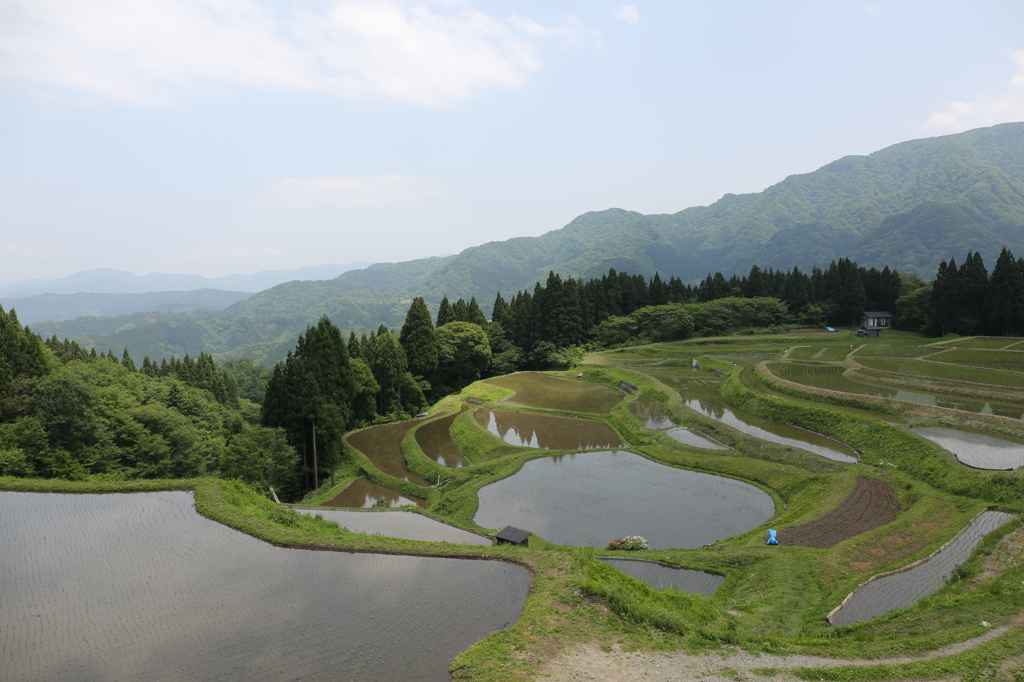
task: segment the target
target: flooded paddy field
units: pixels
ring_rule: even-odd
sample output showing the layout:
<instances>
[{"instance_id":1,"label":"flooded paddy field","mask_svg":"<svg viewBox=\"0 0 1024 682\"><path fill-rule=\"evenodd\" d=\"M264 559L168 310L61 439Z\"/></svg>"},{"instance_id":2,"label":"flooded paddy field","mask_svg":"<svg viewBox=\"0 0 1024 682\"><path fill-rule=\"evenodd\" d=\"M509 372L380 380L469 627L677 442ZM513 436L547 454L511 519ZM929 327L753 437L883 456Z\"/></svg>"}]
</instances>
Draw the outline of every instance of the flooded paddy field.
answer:
<instances>
[{"instance_id":1,"label":"flooded paddy field","mask_svg":"<svg viewBox=\"0 0 1024 682\"><path fill-rule=\"evenodd\" d=\"M856 462L858 458L855 451L847 445L816 433L756 416L731 407L720 395L720 382L709 377L706 372L682 368L647 370L647 372L678 392L685 405L709 418L727 425L743 433L763 440L806 450L835 461L846 462Z\"/></svg>"},{"instance_id":2,"label":"flooded paddy field","mask_svg":"<svg viewBox=\"0 0 1024 682\"><path fill-rule=\"evenodd\" d=\"M493 544L489 538L452 526L422 514L410 511L361 511L294 507L295 511L313 516L318 515L326 520L335 522L349 531L368 534L378 534L390 537L429 542L443 542L489 546Z\"/></svg>"},{"instance_id":3,"label":"flooded paddy field","mask_svg":"<svg viewBox=\"0 0 1024 682\"><path fill-rule=\"evenodd\" d=\"M607 425L597 420L503 410L493 410L477 409L473 415L478 424L511 445L553 450L574 449L596 449L623 446L621 438Z\"/></svg>"},{"instance_id":4,"label":"flooded paddy field","mask_svg":"<svg viewBox=\"0 0 1024 682\"><path fill-rule=\"evenodd\" d=\"M378 469L395 477L423 486L429 486L430 482L410 472L401 449L401 443L407 431L424 420L418 419L372 427L351 434L347 440L349 444L364 453Z\"/></svg>"},{"instance_id":5,"label":"flooded paddy field","mask_svg":"<svg viewBox=\"0 0 1024 682\"><path fill-rule=\"evenodd\" d=\"M387 501L390 506L415 505L421 507L427 507L424 499L405 497L395 491L377 484L365 478L357 478L338 495L323 503L324 506L350 508L367 508L374 507L377 501L382 499Z\"/></svg>"},{"instance_id":6,"label":"flooded paddy field","mask_svg":"<svg viewBox=\"0 0 1024 682\"><path fill-rule=\"evenodd\" d=\"M449 429L460 412L427 423L419 427L416 432L416 440L424 454L438 463L450 468L458 468L469 464L450 441Z\"/></svg>"},{"instance_id":7,"label":"flooded paddy field","mask_svg":"<svg viewBox=\"0 0 1024 682\"><path fill-rule=\"evenodd\" d=\"M648 428L658 430L671 428L677 425L665 412L663 405L660 401L646 394L640 394L628 403L628 408L633 416L639 420Z\"/></svg>"},{"instance_id":8,"label":"flooded paddy field","mask_svg":"<svg viewBox=\"0 0 1024 682\"><path fill-rule=\"evenodd\" d=\"M521 372L515 374L487 379L485 382L515 391L515 395L501 402L511 405L526 407L606 414L621 401L625 394L616 389L589 381L559 377L533 372Z\"/></svg>"},{"instance_id":9,"label":"flooded paddy field","mask_svg":"<svg viewBox=\"0 0 1024 682\"><path fill-rule=\"evenodd\" d=\"M202 517L194 511L191 493L179 492L91 495L69 495L0 492L0 666L4 680L142 680L245 679L450 680L448 668L456 655L488 633L515 623L527 595L530 576L524 568L504 562L278 548Z\"/></svg>"},{"instance_id":10,"label":"flooded paddy field","mask_svg":"<svg viewBox=\"0 0 1024 682\"><path fill-rule=\"evenodd\" d=\"M878 479L858 475L854 488L840 504L822 516L797 527L779 530L777 536L780 545L801 546L826 549L860 534L889 523L895 520L900 508L895 492L889 483Z\"/></svg>"},{"instance_id":11,"label":"flooded paddy field","mask_svg":"<svg viewBox=\"0 0 1024 682\"><path fill-rule=\"evenodd\" d=\"M539 458L526 462L517 474L482 487L478 492L479 507L473 521L485 528L500 528L510 525L534 532L551 543L602 548L615 539L638 534L649 540L652 548L693 548L752 530L772 516L775 507L770 495L756 487L733 479L668 467L627 451L603 451Z\"/></svg>"},{"instance_id":12,"label":"flooded paddy field","mask_svg":"<svg viewBox=\"0 0 1024 682\"><path fill-rule=\"evenodd\" d=\"M922 427L911 430L915 433L937 444L951 453L961 462L974 468L992 470L1009 470L1024 466L1024 444L991 436L965 431L940 427Z\"/></svg>"},{"instance_id":13,"label":"flooded paddy field","mask_svg":"<svg viewBox=\"0 0 1024 682\"><path fill-rule=\"evenodd\" d=\"M668 431L668 435L676 441L693 447L716 450L727 450L732 449L727 446L690 428L679 428Z\"/></svg>"},{"instance_id":14,"label":"flooded paddy field","mask_svg":"<svg viewBox=\"0 0 1024 682\"><path fill-rule=\"evenodd\" d=\"M942 586L955 567L965 562L986 534L998 528L1012 519L1013 514L997 511L985 511L973 520L965 530L944 547L922 562L906 570L883 575L864 584L851 594L844 603L830 614L829 618L832 625L847 625L871 619L893 610L910 606Z\"/></svg>"},{"instance_id":15,"label":"flooded paddy field","mask_svg":"<svg viewBox=\"0 0 1024 682\"><path fill-rule=\"evenodd\" d=\"M771 363L768 369L779 378L805 385L840 392L877 397L957 410L996 415L1019 419L1024 418L1024 406L963 397L948 394L928 393L895 388L853 380L843 375L844 368L839 366L813 365L802 363Z\"/></svg>"},{"instance_id":16,"label":"flooded paddy field","mask_svg":"<svg viewBox=\"0 0 1024 682\"><path fill-rule=\"evenodd\" d=\"M596 557L601 561L633 577L646 582L655 589L662 589L673 587L685 592L700 594L710 597L724 581L724 576L693 569L687 569L657 561L618 557Z\"/></svg>"}]
</instances>

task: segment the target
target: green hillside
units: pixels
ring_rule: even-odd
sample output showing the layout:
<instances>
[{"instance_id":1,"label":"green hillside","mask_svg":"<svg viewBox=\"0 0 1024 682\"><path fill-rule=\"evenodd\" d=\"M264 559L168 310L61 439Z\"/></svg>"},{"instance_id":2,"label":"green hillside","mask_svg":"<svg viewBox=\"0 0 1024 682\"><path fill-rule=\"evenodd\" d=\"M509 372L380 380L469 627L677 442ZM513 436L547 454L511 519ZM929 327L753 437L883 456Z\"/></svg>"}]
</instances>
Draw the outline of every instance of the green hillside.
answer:
<instances>
[{"instance_id":1,"label":"green hillside","mask_svg":"<svg viewBox=\"0 0 1024 682\"><path fill-rule=\"evenodd\" d=\"M1003 246L1024 253L1024 123L1008 123L955 135L904 142L865 156L847 156L810 173L789 177L757 194L727 195L709 206L687 208L675 214L645 215L616 208L581 215L566 226L543 235L482 244L453 256L375 265L328 280L290 282L262 291L220 312L199 312L114 319L98 330L95 320L34 324L45 337L54 333L111 348L128 347L133 354L184 353L187 346L174 340L181 336L224 358L250 356L265 362L277 361L300 331L326 314L342 329L371 330L381 323L399 326L413 296L424 296L433 313L442 297L476 299L487 313L497 291L507 294L530 287L553 270L568 278L600 276L610 268L635 274L673 276L693 284L714 271L744 274L754 265L783 269L823 265L845 256L866 267L891 267L932 279L940 261L975 250L991 265ZM189 333L171 333L180 327Z\"/></svg>"}]
</instances>

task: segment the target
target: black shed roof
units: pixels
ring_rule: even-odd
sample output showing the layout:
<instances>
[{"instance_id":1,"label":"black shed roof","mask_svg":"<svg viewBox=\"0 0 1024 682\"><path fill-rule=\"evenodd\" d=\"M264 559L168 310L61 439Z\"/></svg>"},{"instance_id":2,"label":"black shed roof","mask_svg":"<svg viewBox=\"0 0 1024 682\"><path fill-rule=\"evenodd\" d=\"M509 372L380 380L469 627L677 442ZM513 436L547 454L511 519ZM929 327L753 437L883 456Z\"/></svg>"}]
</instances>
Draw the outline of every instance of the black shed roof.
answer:
<instances>
[{"instance_id":1,"label":"black shed roof","mask_svg":"<svg viewBox=\"0 0 1024 682\"><path fill-rule=\"evenodd\" d=\"M864 316L877 318L880 317L894 317L889 312L881 311L868 311L864 313Z\"/></svg>"},{"instance_id":2,"label":"black shed roof","mask_svg":"<svg viewBox=\"0 0 1024 682\"><path fill-rule=\"evenodd\" d=\"M494 537L499 540L510 542L516 544L520 544L533 533L531 533L511 526L507 526Z\"/></svg>"}]
</instances>

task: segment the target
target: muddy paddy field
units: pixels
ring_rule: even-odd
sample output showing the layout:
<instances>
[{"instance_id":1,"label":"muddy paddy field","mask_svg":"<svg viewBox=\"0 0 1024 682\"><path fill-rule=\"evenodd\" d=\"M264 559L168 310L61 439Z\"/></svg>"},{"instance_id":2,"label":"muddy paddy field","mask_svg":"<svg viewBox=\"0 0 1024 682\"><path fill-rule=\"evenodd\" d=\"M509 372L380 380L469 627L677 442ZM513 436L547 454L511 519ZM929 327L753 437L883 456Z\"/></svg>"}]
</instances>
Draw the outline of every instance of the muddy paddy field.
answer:
<instances>
[{"instance_id":1,"label":"muddy paddy field","mask_svg":"<svg viewBox=\"0 0 1024 682\"><path fill-rule=\"evenodd\" d=\"M102 495L0 493L0 666L4 679L239 679L454 679L463 680L596 679L592 660L621 657L650 679L703 679L1017 679L1024 674L1024 568L1019 560L1024 484L1012 448L1024 439L1018 404L1007 398L1017 356L1000 355L1023 340L958 340L958 344L895 334L885 343L859 344L851 335L806 334L675 342L593 355L569 377L526 372L479 382L433 407L424 419L367 428L347 435L338 488L323 490L298 513L268 501L265 493L210 478L176 484L184 491ZM114 491L122 484L34 482L52 492ZM528 547L492 544L493 533L509 525L531 532ZM607 551L608 542L643 535L651 549ZM1006 375L993 384L972 380L969 364ZM862 363L857 358L904 359L941 366ZM707 668L699 653L744 662ZM1004 472L974 467L982 456L996 457ZM0 488L27 490L17 479L0 479ZM640 388L631 396L617 388L623 379ZM769 651L771 666L745 660ZM771 528L780 544L765 545Z\"/></svg>"}]
</instances>

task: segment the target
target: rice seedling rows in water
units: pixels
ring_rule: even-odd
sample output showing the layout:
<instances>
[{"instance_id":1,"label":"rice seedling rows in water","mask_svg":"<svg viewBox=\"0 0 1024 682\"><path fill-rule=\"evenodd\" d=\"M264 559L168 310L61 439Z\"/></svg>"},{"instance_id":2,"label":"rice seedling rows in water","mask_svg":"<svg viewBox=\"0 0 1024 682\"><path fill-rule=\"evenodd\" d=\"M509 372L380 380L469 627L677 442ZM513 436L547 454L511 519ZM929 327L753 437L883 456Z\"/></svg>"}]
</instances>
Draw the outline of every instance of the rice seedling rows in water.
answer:
<instances>
[{"instance_id":1,"label":"rice seedling rows in water","mask_svg":"<svg viewBox=\"0 0 1024 682\"><path fill-rule=\"evenodd\" d=\"M4 680L173 679L336 677L359 680L447 679L447 669L454 656L487 633L514 623L525 598L529 577L524 568L500 562L283 549L275 547L197 515L191 493L177 492L100 495L67 495L0 492L0 647L4 652Z\"/></svg>"},{"instance_id":2,"label":"rice seedling rows in water","mask_svg":"<svg viewBox=\"0 0 1024 682\"><path fill-rule=\"evenodd\" d=\"M941 362L1008 371L1024 373L1024 352L1018 351L976 350L965 350L955 349L934 356L929 359Z\"/></svg>"},{"instance_id":3,"label":"rice seedling rows in water","mask_svg":"<svg viewBox=\"0 0 1024 682\"><path fill-rule=\"evenodd\" d=\"M956 348L981 349L1004 349L1017 343L1021 342L1021 338L1011 337L974 337L970 338L955 339L934 344L939 347Z\"/></svg>"},{"instance_id":4,"label":"rice seedling rows in water","mask_svg":"<svg viewBox=\"0 0 1024 682\"><path fill-rule=\"evenodd\" d=\"M843 361L853 348L846 346L799 346L791 350L788 357L792 359L803 360L832 361Z\"/></svg>"},{"instance_id":5,"label":"rice seedling rows in water","mask_svg":"<svg viewBox=\"0 0 1024 682\"><path fill-rule=\"evenodd\" d=\"M832 614L833 625L846 625L871 619L893 610L910 606L923 597L937 590L952 573L954 568L966 561L985 535L1013 519L1013 514L995 511L986 511L981 514L959 535L945 547L922 563L910 569L872 580L854 592L845 605Z\"/></svg>"},{"instance_id":6,"label":"rice seedling rows in water","mask_svg":"<svg viewBox=\"0 0 1024 682\"><path fill-rule=\"evenodd\" d=\"M868 358L863 358L858 360L864 366L884 371L908 374L916 376L969 382L986 383L1012 387L1024 387L1024 374L1017 375L962 365L942 364L935 362L925 362L906 359Z\"/></svg>"},{"instance_id":7,"label":"rice seedling rows in water","mask_svg":"<svg viewBox=\"0 0 1024 682\"><path fill-rule=\"evenodd\" d=\"M908 346L896 346L868 345L855 350L854 355L857 359L864 357L917 358L937 353L941 350L934 347Z\"/></svg>"}]
</instances>

